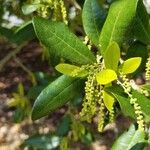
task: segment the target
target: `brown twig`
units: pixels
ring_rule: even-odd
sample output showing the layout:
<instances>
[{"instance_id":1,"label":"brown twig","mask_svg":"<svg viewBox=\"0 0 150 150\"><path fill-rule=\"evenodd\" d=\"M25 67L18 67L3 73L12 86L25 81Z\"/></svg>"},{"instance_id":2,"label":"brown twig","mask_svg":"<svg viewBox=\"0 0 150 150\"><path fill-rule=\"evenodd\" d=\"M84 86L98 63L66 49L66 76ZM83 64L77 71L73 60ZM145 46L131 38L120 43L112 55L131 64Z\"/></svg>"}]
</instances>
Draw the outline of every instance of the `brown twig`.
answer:
<instances>
[{"instance_id":1,"label":"brown twig","mask_svg":"<svg viewBox=\"0 0 150 150\"><path fill-rule=\"evenodd\" d=\"M19 46L14 50L11 52L1 60L0 61L0 72L1 72L7 62L12 58L18 53L22 50L22 48L28 43L26 42L24 43Z\"/></svg>"},{"instance_id":2,"label":"brown twig","mask_svg":"<svg viewBox=\"0 0 150 150\"><path fill-rule=\"evenodd\" d=\"M33 71L31 71L23 64L19 58L15 57L14 58L15 62L27 73L30 78L33 85L35 86L37 84L36 81L34 74L31 72Z\"/></svg>"}]
</instances>

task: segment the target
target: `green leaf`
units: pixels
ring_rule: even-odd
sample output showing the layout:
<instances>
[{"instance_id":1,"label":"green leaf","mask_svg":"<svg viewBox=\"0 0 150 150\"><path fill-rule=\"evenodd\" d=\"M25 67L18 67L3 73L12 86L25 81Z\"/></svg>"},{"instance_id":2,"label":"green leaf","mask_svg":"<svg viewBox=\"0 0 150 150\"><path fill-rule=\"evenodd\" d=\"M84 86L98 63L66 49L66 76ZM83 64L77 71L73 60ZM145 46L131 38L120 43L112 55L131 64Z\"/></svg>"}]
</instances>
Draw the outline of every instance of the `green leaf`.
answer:
<instances>
[{"instance_id":1,"label":"green leaf","mask_svg":"<svg viewBox=\"0 0 150 150\"><path fill-rule=\"evenodd\" d=\"M83 77L87 75L89 73L85 70L81 70L80 72L80 67L74 65L66 64L63 63L58 65L54 68L59 72L69 76L74 76L74 75L77 77ZM77 74L76 76L75 74L77 70Z\"/></svg>"},{"instance_id":2,"label":"green leaf","mask_svg":"<svg viewBox=\"0 0 150 150\"><path fill-rule=\"evenodd\" d=\"M133 106L130 104L130 101L126 94L124 93L124 89L121 87L117 85L113 85L115 86L106 87L104 90L110 94L112 94L112 95L119 103L122 113L126 116L128 116L134 119L136 119L136 118Z\"/></svg>"},{"instance_id":3,"label":"green leaf","mask_svg":"<svg viewBox=\"0 0 150 150\"><path fill-rule=\"evenodd\" d=\"M13 122L16 123L21 123L21 120L22 122L25 117L25 110L23 108L19 107L15 110L15 112L13 116Z\"/></svg>"},{"instance_id":4,"label":"green leaf","mask_svg":"<svg viewBox=\"0 0 150 150\"><path fill-rule=\"evenodd\" d=\"M115 73L116 72L110 69L106 69L96 74L96 79L99 84L103 84L104 85L110 83L115 80L117 79L117 74Z\"/></svg>"},{"instance_id":5,"label":"green leaf","mask_svg":"<svg viewBox=\"0 0 150 150\"><path fill-rule=\"evenodd\" d=\"M112 111L113 106L114 102L114 98L106 92L104 90L103 96L103 100L106 107L109 111Z\"/></svg>"},{"instance_id":6,"label":"green leaf","mask_svg":"<svg viewBox=\"0 0 150 150\"><path fill-rule=\"evenodd\" d=\"M124 62L122 65L122 71L124 74L128 74L132 73L136 71L140 65L142 60L141 57L136 57L128 59L125 61Z\"/></svg>"},{"instance_id":7,"label":"green leaf","mask_svg":"<svg viewBox=\"0 0 150 150\"><path fill-rule=\"evenodd\" d=\"M135 38L144 43L144 44L148 44L149 46L150 42L150 29L149 20L149 16L143 3L143 1L139 1L137 9L137 12L135 20L135 24L133 30L134 30L134 34Z\"/></svg>"},{"instance_id":8,"label":"green leaf","mask_svg":"<svg viewBox=\"0 0 150 150\"><path fill-rule=\"evenodd\" d=\"M33 149L48 150L52 150L59 146L60 142L60 138L58 136L47 134L43 135L45 134L40 134L38 135L34 135L25 140L22 146L24 147L27 146L34 148Z\"/></svg>"},{"instance_id":9,"label":"green leaf","mask_svg":"<svg viewBox=\"0 0 150 150\"><path fill-rule=\"evenodd\" d=\"M28 4L26 4L22 6L22 10L23 14L28 15L32 13L41 7L41 5L39 4L32 4L34 5Z\"/></svg>"},{"instance_id":10,"label":"green leaf","mask_svg":"<svg viewBox=\"0 0 150 150\"><path fill-rule=\"evenodd\" d=\"M132 93L133 97L138 99L137 100L137 101L140 106L143 113L145 117L144 119L146 122L150 122L150 100L142 94L141 94L137 91L134 90Z\"/></svg>"},{"instance_id":11,"label":"green leaf","mask_svg":"<svg viewBox=\"0 0 150 150\"><path fill-rule=\"evenodd\" d=\"M6 37L10 42L18 44L22 44L23 42L28 41L35 38L36 37L35 34L32 22L30 21L27 22L19 27L15 32L10 29L4 28L5 27L0 27L0 35L2 35Z\"/></svg>"},{"instance_id":12,"label":"green leaf","mask_svg":"<svg viewBox=\"0 0 150 150\"><path fill-rule=\"evenodd\" d=\"M90 64L94 62L95 60L95 58L91 51L72 33L71 33L65 25L65 24L58 22L54 22L41 18L34 18L33 21L34 28L36 32L37 36L43 45L44 45L49 49L50 53L53 53L70 61L79 64Z\"/></svg>"},{"instance_id":13,"label":"green leaf","mask_svg":"<svg viewBox=\"0 0 150 150\"><path fill-rule=\"evenodd\" d=\"M14 33L11 29L6 29L8 28L2 27L0 25L0 35L5 37L6 38L10 41L12 40L12 37Z\"/></svg>"},{"instance_id":14,"label":"green leaf","mask_svg":"<svg viewBox=\"0 0 150 150\"><path fill-rule=\"evenodd\" d=\"M127 98L116 94L112 93L119 103L122 113L126 116L128 116L135 119L136 118L133 106L130 104L130 100Z\"/></svg>"},{"instance_id":15,"label":"green leaf","mask_svg":"<svg viewBox=\"0 0 150 150\"><path fill-rule=\"evenodd\" d=\"M112 86L106 86L108 87L105 86L104 90L107 92L112 93L123 96L127 95L124 93L124 89L120 86L118 85L114 85Z\"/></svg>"},{"instance_id":16,"label":"green leaf","mask_svg":"<svg viewBox=\"0 0 150 150\"><path fill-rule=\"evenodd\" d=\"M145 84L140 87L148 91L149 93L150 91L150 84Z\"/></svg>"},{"instance_id":17,"label":"green leaf","mask_svg":"<svg viewBox=\"0 0 150 150\"><path fill-rule=\"evenodd\" d=\"M78 80L74 78L63 75L54 81L43 90L37 98L34 104L32 112L32 119L35 120L40 118L44 116L49 114L49 113L54 111L58 108L62 106L70 100L80 91L81 87L81 80Z\"/></svg>"},{"instance_id":18,"label":"green leaf","mask_svg":"<svg viewBox=\"0 0 150 150\"><path fill-rule=\"evenodd\" d=\"M83 18L83 26L85 31L87 35L95 45L98 45L99 43L99 36L102 26L103 26L106 14L106 13L103 7L99 4L98 0L86 0L83 7L82 20Z\"/></svg>"},{"instance_id":19,"label":"green leaf","mask_svg":"<svg viewBox=\"0 0 150 150\"><path fill-rule=\"evenodd\" d=\"M106 51L105 50L104 58L105 66L107 69L111 69L115 71L117 71L118 67L118 65L120 57L120 49L117 43L116 42L112 42L108 47Z\"/></svg>"},{"instance_id":20,"label":"green leaf","mask_svg":"<svg viewBox=\"0 0 150 150\"><path fill-rule=\"evenodd\" d=\"M59 124L58 128L57 129L56 134L59 136L67 136L68 133L70 129L71 119L69 115L65 115Z\"/></svg>"},{"instance_id":21,"label":"green leaf","mask_svg":"<svg viewBox=\"0 0 150 150\"><path fill-rule=\"evenodd\" d=\"M128 132L123 133L116 141L113 145L111 149L112 150L131 150L131 148L133 148L136 144L141 143L145 143L145 135L144 131L136 130L134 125L131 125Z\"/></svg>"},{"instance_id":22,"label":"green leaf","mask_svg":"<svg viewBox=\"0 0 150 150\"><path fill-rule=\"evenodd\" d=\"M134 74L136 75L136 74L144 71L145 67L147 61L148 53L147 45L141 44L143 43L136 42L132 44L129 48L127 52L126 57L128 59L134 57L141 57L142 59L141 63L139 67L135 72Z\"/></svg>"},{"instance_id":23,"label":"green leaf","mask_svg":"<svg viewBox=\"0 0 150 150\"><path fill-rule=\"evenodd\" d=\"M108 15L104 24L103 28L101 32L99 41L101 49L100 49L103 56L105 51L112 41L116 41L119 45L121 45L125 39L126 36L125 35L131 25L134 18L136 14L136 11L138 0L116 0L111 4Z\"/></svg>"},{"instance_id":24,"label":"green leaf","mask_svg":"<svg viewBox=\"0 0 150 150\"><path fill-rule=\"evenodd\" d=\"M33 25L31 21L27 22L17 29L14 34L12 38L13 38L13 42L19 44L24 43L22 42L28 41L35 38L36 36L34 30Z\"/></svg>"}]
</instances>

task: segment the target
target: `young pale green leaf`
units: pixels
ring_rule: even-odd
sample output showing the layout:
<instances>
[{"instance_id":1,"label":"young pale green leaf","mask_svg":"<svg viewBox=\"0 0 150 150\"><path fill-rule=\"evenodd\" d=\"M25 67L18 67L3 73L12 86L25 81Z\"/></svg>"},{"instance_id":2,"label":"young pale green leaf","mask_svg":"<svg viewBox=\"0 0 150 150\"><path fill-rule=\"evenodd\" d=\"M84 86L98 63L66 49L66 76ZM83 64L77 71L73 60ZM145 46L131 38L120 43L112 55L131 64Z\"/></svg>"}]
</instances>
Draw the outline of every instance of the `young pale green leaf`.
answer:
<instances>
[{"instance_id":1,"label":"young pale green leaf","mask_svg":"<svg viewBox=\"0 0 150 150\"><path fill-rule=\"evenodd\" d=\"M124 74L128 74L132 73L136 71L140 65L142 60L141 57L136 57L128 59L125 61L124 62L122 65L122 71Z\"/></svg>"},{"instance_id":2,"label":"young pale green leaf","mask_svg":"<svg viewBox=\"0 0 150 150\"><path fill-rule=\"evenodd\" d=\"M118 65L120 57L120 49L117 43L116 42L112 42L108 47L106 51L105 50L104 59L105 65L107 69L111 69L115 71L117 71L118 67Z\"/></svg>"},{"instance_id":3,"label":"young pale green leaf","mask_svg":"<svg viewBox=\"0 0 150 150\"><path fill-rule=\"evenodd\" d=\"M137 10L135 21L134 27L133 28L133 32L135 33L133 33L136 39L137 39L145 44L149 45L150 43L150 29L149 20L149 16L143 3L143 1L139 1L138 5Z\"/></svg>"},{"instance_id":4,"label":"young pale green leaf","mask_svg":"<svg viewBox=\"0 0 150 150\"><path fill-rule=\"evenodd\" d=\"M41 7L41 4L34 4L32 5L30 4L26 4L22 6L22 10L23 14L28 15L32 13Z\"/></svg>"},{"instance_id":5,"label":"young pale green leaf","mask_svg":"<svg viewBox=\"0 0 150 150\"><path fill-rule=\"evenodd\" d=\"M32 112L32 119L35 120L40 118L44 116L62 106L75 96L80 90L81 88L81 80L78 80L74 78L63 75L54 81L48 86L43 90L37 98L34 104Z\"/></svg>"},{"instance_id":6,"label":"young pale green leaf","mask_svg":"<svg viewBox=\"0 0 150 150\"><path fill-rule=\"evenodd\" d=\"M111 95L104 91L103 96L103 100L106 107L109 111L112 111L113 106L114 102L114 99Z\"/></svg>"},{"instance_id":7,"label":"young pale green leaf","mask_svg":"<svg viewBox=\"0 0 150 150\"><path fill-rule=\"evenodd\" d=\"M87 75L89 73L85 70L80 70L80 67L74 65L66 64L63 63L58 65L55 67L56 70L61 73L66 75L70 76L74 77L72 76L79 77L83 77Z\"/></svg>"},{"instance_id":8,"label":"young pale green leaf","mask_svg":"<svg viewBox=\"0 0 150 150\"><path fill-rule=\"evenodd\" d=\"M103 56L105 51L112 41L116 41L119 45L121 45L125 38L125 35L127 31L131 25L134 18L136 14L136 11L138 0L116 0L111 4L108 15L104 24L103 28L101 32L99 41L101 49L100 49Z\"/></svg>"},{"instance_id":9,"label":"young pale green leaf","mask_svg":"<svg viewBox=\"0 0 150 150\"><path fill-rule=\"evenodd\" d=\"M116 72L110 69L106 69L96 74L96 79L99 84L105 85L112 82L113 81L117 79L117 74L115 73Z\"/></svg>"},{"instance_id":10,"label":"young pale green leaf","mask_svg":"<svg viewBox=\"0 0 150 150\"><path fill-rule=\"evenodd\" d=\"M106 13L104 9L101 4L97 1L99 0L86 0L83 7L82 20L83 18L83 26L85 31L87 35L95 45L98 45L99 43L99 35L105 19Z\"/></svg>"},{"instance_id":11,"label":"young pale green leaf","mask_svg":"<svg viewBox=\"0 0 150 150\"><path fill-rule=\"evenodd\" d=\"M134 125L131 125L128 132L123 133L116 141L113 145L111 149L112 150L131 150L136 144L145 143L146 139L145 141L145 135L144 131L138 130L137 131Z\"/></svg>"},{"instance_id":12,"label":"young pale green leaf","mask_svg":"<svg viewBox=\"0 0 150 150\"><path fill-rule=\"evenodd\" d=\"M145 69L146 64L148 56L148 50L147 45L143 44L139 42L136 42L132 44L129 48L126 54L126 59L132 58L135 57L141 57L142 59L141 63L139 67L134 73L136 75L138 73L140 73L144 71Z\"/></svg>"},{"instance_id":13,"label":"young pale green leaf","mask_svg":"<svg viewBox=\"0 0 150 150\"><path fill-rule=\"evenodd\" d=\"M65 24L58 22L54 22L41 18L37 17L39 18L34 18L33 21L34 28L36 32L37 36L43 45L48 48L49 52L52 53L56 54L56 55L64 58L72 62L74 62L78 64L90 64L94 62L95 60L95 58L91 51L72 33L69 30Z\"/></svg>"},{"instance_id":14,"label":"young pale green leaf","mask_svg":"<svg viewBox=\"0 0 150 150\"><path fill-rule=\"evenodd\" d=\"M134 98L137 98L137 101L141 108L142 112L143 113L145 117L145 121L148 122L150 122L150 100L142 94L137 91L134 90L133 93L132 92Z\"/></svg>"}]
</instances>

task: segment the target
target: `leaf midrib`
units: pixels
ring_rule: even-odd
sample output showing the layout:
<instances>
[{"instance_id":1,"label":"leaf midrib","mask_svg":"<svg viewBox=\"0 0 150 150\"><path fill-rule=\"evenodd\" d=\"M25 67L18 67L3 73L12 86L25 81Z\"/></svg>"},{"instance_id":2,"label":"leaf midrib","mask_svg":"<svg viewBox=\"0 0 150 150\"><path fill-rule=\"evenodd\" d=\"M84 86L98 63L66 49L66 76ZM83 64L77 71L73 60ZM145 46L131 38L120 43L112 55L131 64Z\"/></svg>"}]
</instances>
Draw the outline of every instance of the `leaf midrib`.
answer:
<instances>
[{"instance_id":1,"label":"leaf midrib","mask_svg":"<svg viewBox=\"0 0 150 150\"><path fill-rule=\"evenodd\" d=\"M131 149L131 144L135 137L137 131L135 131L134 136L132 136L130 141L128 145L127 143L127 148L124 150L129 150L130 147Z\"/></svg>"},{"instance_id":2,"label":"leaf midrib","mask_svg":"<svg viewBox=\"0 0 150 150\"><path fill-rule=\"evenodd\" d=\"M118 10L118 14L114 23L114 24L110 37L110 41L109 39L108 45L109 45L113 38L114 33L115 31L116 25L118 22L120 14L122 10L121 8L119 12Z\"/></svg>"},{"instance_id":3,"label":"leaf midrib","mask_svg":"<svg viewBox=\"0 0 150 150\"><path fill-rule=\"evenodd\" d=\"M79 81L80 80L75 80L72 82L65 88L60 92L53 97L52 99L54 99L58 96L62 94L60 93L62 93L74 84L74 83ZM43 109L42 109L39 111L37 112L40 114L44 108L46 111L47 108L49 108L49 103L45 106L47 107L43 107ZM51 105L52 104L55 102L51 101ZM35 104L35 106L36 106L36 105Z\"/></svg>"},{"instance_id":4,"label":"leaf midrib","mask_svg":"<svg viewBox=\"0 0 150 150\"><path fill-rule=\"evenodd\" d=\"M87 58L88 57L84 57L86 56L84 55L78 51L69 44L64 40L57 35L56 32L52 32L51 30L48 30L51 34L61 41L69 47L78 54L82 57L83 57L83 59L87 60L89 62L94 62L92 60ZM88 52L88 47L87 50ZM76 38L75 40L77 40ZM72 34L72 33L71 32L71 34ZM92 55L92 54L91 53L91 55Z\"/></svg>"},{"instance_id":5,"label":"leaf midrib","mask_svg":"<svg viewBox=\"0 0 150 150\"><path fill-rule=\"evenodd\" d=\"M99 33L96 23L96 18L93 12L94 11L92 5L92 0L91 2L91 6L90 4L91 8L92 11L90 12L92 12L93 20L94 25L96 30L97 38L99 37Z\"/></svg>"},{"instance_id":6,"label":"leaf midrib","mask_svg":"<svg viewBox=\"0 0 150 150\"><path fill-rule=\"evenodd\" d=\"M140 25L141 25L144 32L147 37L148 37L148 38L150 42L150 37L148 33L147 34L147 30L146 30L144 25L141 20L139 16L136 18L138 18Z\"/></svg>"}]
</instances>

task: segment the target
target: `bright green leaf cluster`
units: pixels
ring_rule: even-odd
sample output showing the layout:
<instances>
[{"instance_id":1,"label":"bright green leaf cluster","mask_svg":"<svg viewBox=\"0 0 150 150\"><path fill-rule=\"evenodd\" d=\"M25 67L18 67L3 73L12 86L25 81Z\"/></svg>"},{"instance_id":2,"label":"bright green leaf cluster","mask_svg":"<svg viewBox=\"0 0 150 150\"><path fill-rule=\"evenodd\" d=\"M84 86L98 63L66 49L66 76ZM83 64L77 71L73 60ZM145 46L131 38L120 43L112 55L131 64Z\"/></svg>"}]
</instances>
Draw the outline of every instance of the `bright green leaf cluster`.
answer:
<instances>
[{"instance_id":1,"label":"bright green leaf cluster","mask_svg":"<svg viewBox=\"0 0 150 150\"><path fill-rule=\"evenodd\" d=\"M117 79L117 74L115 73L116 72L110 69L106 69L102 71L98 73L97 72L96 78L98 83L104 85L108 84Z\"/></svg>"}]
</instances>

